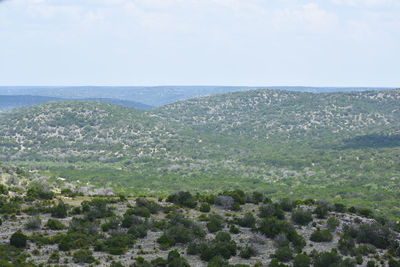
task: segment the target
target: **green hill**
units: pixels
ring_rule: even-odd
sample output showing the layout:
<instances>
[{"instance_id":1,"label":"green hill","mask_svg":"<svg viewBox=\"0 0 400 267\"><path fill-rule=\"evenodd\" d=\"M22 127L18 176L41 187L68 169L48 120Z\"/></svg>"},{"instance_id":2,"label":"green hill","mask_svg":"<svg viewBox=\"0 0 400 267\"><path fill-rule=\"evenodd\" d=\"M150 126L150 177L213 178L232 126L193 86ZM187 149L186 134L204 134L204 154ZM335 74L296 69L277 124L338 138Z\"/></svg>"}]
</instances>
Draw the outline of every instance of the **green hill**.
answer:
<instances>
[{"instance_id":1,"label":"green hill","mask_svg":"<svg viewBox=\"0 0 400 267\"><path fill-rule=\"evenodd\" d=\"M121 191L151 194L163 194L180 189L189 189L193 191L216 191L235 188L265 191L273 197L291 196L305 198L324 198L353 205L368 205L393 218L400 218L400 210L396 205L399 194L400 166L395 162L400 162L400 90L319 94L268 90L256 90L191 99L164 106L152 111L140 111L108 104L91 102L53 102L16 110L2 115L0 119L0 160L14 162L19 165L41 170L42 174L55 178L59 176L79 185L111 186Z\"/></svg>"}]
</instances>

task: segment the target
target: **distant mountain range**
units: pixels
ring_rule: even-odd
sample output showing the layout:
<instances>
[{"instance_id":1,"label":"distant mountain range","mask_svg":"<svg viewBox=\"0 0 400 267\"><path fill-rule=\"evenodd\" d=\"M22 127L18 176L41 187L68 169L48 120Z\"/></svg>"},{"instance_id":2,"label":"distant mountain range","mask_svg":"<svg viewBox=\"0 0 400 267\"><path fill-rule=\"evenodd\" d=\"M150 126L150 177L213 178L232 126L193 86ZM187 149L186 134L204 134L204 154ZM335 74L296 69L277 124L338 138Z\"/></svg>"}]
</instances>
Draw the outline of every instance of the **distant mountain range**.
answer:
<instances>
[{"instance_id":1,"label":"distant mountain range","mask_svg":"<svg viewBox=\"0 0 400 267\"><path fill-rule=\"evenodd\" d=\"M71 99L104 98L120 99L120 100L137 102L156 107L182 100L196 97L240 91L246 91L258 89L272 89L293 91L319 93L328 92L336 92L359 91L371 90L394 89L394 88L358 87L317 87L295 86L260 86L256 87L234 86L156 86L152 87L146 86L139 87L131 86L74 86L70 87L54 86L0 86L0 95L32 95Z\"/></svg>"},{"instance_id":2,"label":"distant mountain range","mask_svg":"<svg viewBox=\"0 0 400 267\"><path fill-rule=\"evenodd\" d=\"M7 111L12 109L21 107L34 105L43 103L51 101L66 101L70 100L81 101L92 101L101 102L119 105L139 109L144 110L148 110L154 108L148 105L137 102L123 100L112 98L100 98L72 99L53 97L44 96L26 95L0 95L0 111Z\"/></svg>"}]
</instances>

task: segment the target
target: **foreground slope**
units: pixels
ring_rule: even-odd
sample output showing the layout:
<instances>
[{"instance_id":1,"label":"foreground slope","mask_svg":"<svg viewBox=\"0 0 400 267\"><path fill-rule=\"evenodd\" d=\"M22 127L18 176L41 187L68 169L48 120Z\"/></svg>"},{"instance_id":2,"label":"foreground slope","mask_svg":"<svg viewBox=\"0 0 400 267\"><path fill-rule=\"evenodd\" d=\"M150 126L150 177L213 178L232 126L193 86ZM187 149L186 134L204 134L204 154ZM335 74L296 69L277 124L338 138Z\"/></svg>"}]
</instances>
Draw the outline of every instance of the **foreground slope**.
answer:
<instances>
[{"instance_id":1,"label":"foreground slope","mask_svg":"<svg viewBox=\"0 0 400 267\"><path fill-rule=\"evenodd\" d=\"M400 208L396 205L399 192L400 166L395 162L400 162L400 110L400 90L364 92L316 94L269 90L257 90L193 99L165 106L155 110L144 112L107 104L66 102L60 103L50 103L22 109L1 116L0 123L1 160L41 169L43 174L56 177L60 176L70 181L98 186L112 186L126 192L161 194L183 188L201 191L209 190L213 191L232 188L259 189L277 197L290 194L294 197L307 197L333 199L355 205L371 205L379 212L395 218L400 218Z\"/></svg>"}]
</instances>

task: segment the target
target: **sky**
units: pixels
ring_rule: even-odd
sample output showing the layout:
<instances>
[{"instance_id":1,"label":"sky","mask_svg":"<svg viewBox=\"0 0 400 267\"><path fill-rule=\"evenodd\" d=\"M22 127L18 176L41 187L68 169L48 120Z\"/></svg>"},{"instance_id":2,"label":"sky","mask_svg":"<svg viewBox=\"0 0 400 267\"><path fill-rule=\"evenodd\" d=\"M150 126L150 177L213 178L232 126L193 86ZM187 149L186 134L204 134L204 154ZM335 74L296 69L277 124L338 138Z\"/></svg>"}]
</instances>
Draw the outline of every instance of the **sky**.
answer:
<instances>
[{"instance_id":1,"label":"sky","mask_svg":"<svg viewBox=\"0 0 400 267\"><path fill-rule=\"evenodd\" d=\"M80 0L0 0L0 86L17 85L128 85L132 86L151 85L226 85L251 86L351 86L400 87L400 0Z\"/></svg>"}]
</instances>

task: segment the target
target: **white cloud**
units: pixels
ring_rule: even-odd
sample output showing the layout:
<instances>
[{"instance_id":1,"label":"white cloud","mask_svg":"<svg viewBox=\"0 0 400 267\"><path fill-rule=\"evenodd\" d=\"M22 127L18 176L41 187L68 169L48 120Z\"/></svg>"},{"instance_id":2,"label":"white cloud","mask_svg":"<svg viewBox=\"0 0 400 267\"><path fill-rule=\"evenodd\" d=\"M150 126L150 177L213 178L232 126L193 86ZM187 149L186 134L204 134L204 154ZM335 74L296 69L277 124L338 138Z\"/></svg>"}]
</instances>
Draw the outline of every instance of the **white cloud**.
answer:
<instances>
[{"instance_id":1,"label":"white cloud","mask_svg":"<svg viewBox=\"0 0 400 267\"><path fill-rule=\"evenodd\" d=\"M382 6L387 7L394 6L399 7L400 5L400 1L398 0L330 0L334 3L340 5L346 5L356 7L371 7Z\"/></svg>"}]
</instances>

